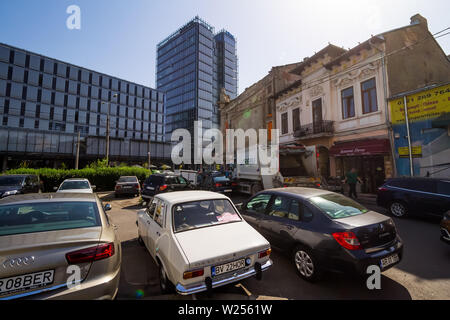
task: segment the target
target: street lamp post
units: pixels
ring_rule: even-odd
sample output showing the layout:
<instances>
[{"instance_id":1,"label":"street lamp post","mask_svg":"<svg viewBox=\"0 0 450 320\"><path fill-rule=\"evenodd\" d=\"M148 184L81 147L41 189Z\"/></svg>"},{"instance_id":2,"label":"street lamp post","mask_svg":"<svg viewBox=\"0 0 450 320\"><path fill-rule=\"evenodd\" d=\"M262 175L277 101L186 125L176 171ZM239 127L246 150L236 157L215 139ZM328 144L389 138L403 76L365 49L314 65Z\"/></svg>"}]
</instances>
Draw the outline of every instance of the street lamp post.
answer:
<instances>
[{"instance_id":1,"label":"street lamp post","mask_svg":"<svg viewBox=\"0 0 450 320\"><path fill-rule=\"evenodd\" d=\"M111 98L110 101L108 103L104 102L102 102L102 104L106 104L108 105L107 118L106 137L106 156L107 166L109 166L109 162L110 144L110 112ZM119 94L115 94L114 93L113 98L117 98Z\"/></svg>"}]
</instances>

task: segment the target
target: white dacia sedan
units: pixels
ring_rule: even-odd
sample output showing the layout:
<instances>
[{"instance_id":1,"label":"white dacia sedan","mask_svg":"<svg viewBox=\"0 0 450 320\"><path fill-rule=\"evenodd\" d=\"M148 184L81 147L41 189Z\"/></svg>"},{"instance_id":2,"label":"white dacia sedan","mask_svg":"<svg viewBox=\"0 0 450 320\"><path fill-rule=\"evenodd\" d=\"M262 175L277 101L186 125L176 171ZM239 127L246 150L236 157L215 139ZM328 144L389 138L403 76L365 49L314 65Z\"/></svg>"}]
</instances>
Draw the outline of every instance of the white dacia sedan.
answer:
<instances>
[{"instance_id":1,"label":"white dacia sedan","mask_svg":"<svg viewBox=\"0 0 450 320\"><path fill-rule=\"evenodd\" d=\"M205 291L211 292L214 288L238 281L253 276L260 280L262 276L262 272L268 269L272 264L270 257L271 250L269 242L244 220L229 198L221 194L204 191L184 191L156 195L147 209L138 212L137 221L139 238L139 242L146 247L159 267L160 286L163 293L168 293L175 289L180 295L187 295Z\"/></svg>"}]
</instances>

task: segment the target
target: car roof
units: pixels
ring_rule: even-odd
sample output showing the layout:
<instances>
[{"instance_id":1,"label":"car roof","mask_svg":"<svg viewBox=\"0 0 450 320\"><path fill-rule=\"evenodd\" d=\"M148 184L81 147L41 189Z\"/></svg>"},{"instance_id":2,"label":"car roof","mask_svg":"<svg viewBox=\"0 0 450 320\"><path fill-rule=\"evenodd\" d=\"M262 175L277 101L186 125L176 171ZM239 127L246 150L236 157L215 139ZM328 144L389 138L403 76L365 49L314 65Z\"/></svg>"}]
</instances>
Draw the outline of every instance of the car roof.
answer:
<instances>
[{"instance_id":1,"label":"car roof","mask_svg":"<svg viewBox=\"0 0 450 320\"><path fill-rule=\"evenodd\" d=\"M416 182L425 181L435 181L435 182L439 181L450 182L450 178L440 178L422 177L395 177L397 178L392 178L386 179L387 182L394 181L409 181L407 180L414 181L418 181Z\"/></svg>"},{"instance_id":2,"label":"car roof","mask_svg":"<svg viewBox=\"0 0 450 320\"><path fill-rule=\"evenodd\" d=\"M0 205L19 204L32 203L36 203L45 201L52 202L63 202L76 201L74 202L82 201L95 202L97 198L97 194L73 193L32 193L30 194L16 195L0 199Z\"/></svg>"},{"instance_id":3,"label":"car roof","mask_svg":"<svg viewBox=\"0 0 450 320\"><path fill-rule=\"evenodd\" d=\"M89 181L88 179L84 178L68 178L70 179L66 179L62 182L69 181Z\"/></svg>"},{"instance_id":4,"label":"car roof","mask_svg":"<svg viewBox=\"0 0 450 320\"><path fill-rule=\"evenodd\" d=\"M282 188L270 189L262 191L261 193L269 192L281 195L289 195L294 196L305 199L309 198L326 194L329 194L334 193L326 190L320 189L301 187L289 187L285 188Z\"/></svg>"},{"instance_id":5,"label":"car roof","mask_svg":"<svg viewBox=\"0 0 450 320\"><path fill-rule=\"evenodd\" d=\"M220 199L229 199L228 197L222 194L208 191L180 191L178 192L172 192L160 194L156 195L155 197L159 198L171 204L176 204L186 202L205 200Z\"/></svg>"},{"instance_id":6,"label":"car roof","mask_svg":"<svg viewBox=\"0 0 450 320\"><path fill-rule=\"evenodd\" d=\"M137 178L137 176L120 176L120 178Z\"/></svg>"}]
</instances>

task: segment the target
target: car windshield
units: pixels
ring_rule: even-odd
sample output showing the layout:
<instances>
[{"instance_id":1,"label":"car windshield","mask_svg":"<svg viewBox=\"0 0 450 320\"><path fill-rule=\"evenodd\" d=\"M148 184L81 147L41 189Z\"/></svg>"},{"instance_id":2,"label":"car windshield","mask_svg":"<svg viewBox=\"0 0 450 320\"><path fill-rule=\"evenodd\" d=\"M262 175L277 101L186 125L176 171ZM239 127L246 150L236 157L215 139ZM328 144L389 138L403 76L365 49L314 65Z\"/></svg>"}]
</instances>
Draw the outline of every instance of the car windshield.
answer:
<instances>
[{"instance_id":1,"label":"car windshield","mask_svg":"<svg viewBox=\"0 0 450 320\"><path fill-rule=\"evenodd\" d=\"M118 182L123 183L132 182L136 183L137 182L137 178L135 177L120 177L118 181Z\"/></svg>"},{"instance_id":2,"label":"car windshield","mask_svg":"<svg viewBox=\"0 0 450 320\"><path fill-rule=\"evenodd\" d=\"M363 214L369 211L369 210L353 200L342 195L332 193L310 198L310 201L325 213L332 219L337 219L346 218L352 216Z\"/></svg>"},{"instance_id":3,"label":"car windshield","mask_svg":"<svg viewBox=\"0 0 450 320\"><path fill-rule=\"evenodd\" d=\"M46 202L45 203L13 204L0 206L0 236L50 231L93 227L100 226L100 222L96 202Z\"/></svg>"},{"instance_id":4,"label":"car windshield","mask_svg":"<svg viewBox=\"0 0 450 320\"><path fill-rule=\"evenodd\" d=\"M66 181L60 186L59 190L66 190L83 189L89 189L90 187L88 182L86 181Z\"/></svg>"},{"instance_id":5,"label":"car windshield","mask_svg":"<svg viewBox=\"0 0 450 320\"><path fill-rule=\"evenodd\" d=\"M0 186L20 186L23 182L25 177L2 176L4 177L0 177Z\"/></svg>"},{"instance_id":6,"label":"car windshield","mask_svg":"<svg viewBox=\"0 0 450 320\"><path fill-rule=\"evenodd\" d=\"M173 207L173 222L174 232L180 232L210 226L242 221L239 215L235 210L229 200L223 199L218 200L210 200L196 201L178 204Z\"/></svg>"}]
</instances>

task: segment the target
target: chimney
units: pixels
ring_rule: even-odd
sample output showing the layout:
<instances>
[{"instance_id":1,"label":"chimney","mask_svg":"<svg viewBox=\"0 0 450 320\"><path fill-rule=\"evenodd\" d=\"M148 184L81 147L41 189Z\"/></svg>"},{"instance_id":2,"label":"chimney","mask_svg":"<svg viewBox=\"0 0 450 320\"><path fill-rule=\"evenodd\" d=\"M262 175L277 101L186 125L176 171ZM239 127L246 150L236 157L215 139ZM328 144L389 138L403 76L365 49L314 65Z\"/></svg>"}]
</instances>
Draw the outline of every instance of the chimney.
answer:
<instances>
[{"instance_id":1,"label":"chimney","mask_svg":"<svg viewBox=\"0 0 450 320\"><path fill-rule=\"evenodd\" d=\"M420 24L428 30L428 26L427 19L420 15L421 14L416 14L410 18L410 23L411 25L416 24Z\"/></svg>"}]
</instances>

